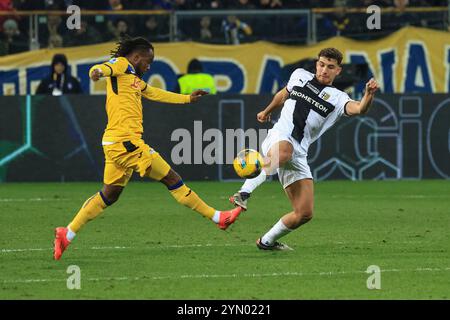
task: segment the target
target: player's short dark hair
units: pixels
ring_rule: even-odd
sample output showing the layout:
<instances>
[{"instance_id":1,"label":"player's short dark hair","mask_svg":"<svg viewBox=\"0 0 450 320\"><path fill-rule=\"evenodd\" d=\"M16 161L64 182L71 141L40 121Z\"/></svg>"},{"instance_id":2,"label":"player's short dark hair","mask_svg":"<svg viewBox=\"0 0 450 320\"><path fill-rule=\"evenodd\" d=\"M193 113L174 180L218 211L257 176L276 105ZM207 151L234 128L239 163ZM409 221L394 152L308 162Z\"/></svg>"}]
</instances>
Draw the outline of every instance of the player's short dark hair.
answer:
<instances>
[{"instance_id":1,"label":"player's short dark hair","mask_svg":"<svg viewBox=\"0 0 450 320\"><path fill-rule=\"evenodd\" d=\"M334 48L325 48L321 50L318 55L318 58L323 57L331 59L335 59L337 61L338 65L341 65L343 59L343 55L338 49Z\"/></svg>"},{"instance_id":2,"label":"player's short dark hair","mask_svg":"<svg viewBox=\"0 0 450 320\"><path fill-rule=\"evenodd\" d=\"M150 50L154 51L154 47L149 41L144 38L140 37L132 38L128 35L124 35L119 41L118 40L116 49L111 51L112 57L124 57L131 53L135 51L146 51Z\"/></svg>"}]
</instances>

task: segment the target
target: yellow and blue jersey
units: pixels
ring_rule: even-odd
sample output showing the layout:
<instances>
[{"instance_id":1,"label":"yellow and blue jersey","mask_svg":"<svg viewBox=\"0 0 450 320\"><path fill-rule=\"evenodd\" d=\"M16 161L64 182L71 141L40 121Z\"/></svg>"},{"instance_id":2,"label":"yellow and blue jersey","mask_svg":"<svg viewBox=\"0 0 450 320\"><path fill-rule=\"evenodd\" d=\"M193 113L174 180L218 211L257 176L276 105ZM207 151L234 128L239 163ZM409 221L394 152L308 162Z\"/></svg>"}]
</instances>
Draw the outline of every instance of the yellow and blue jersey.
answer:
<instances>
[{"instance_id":1,"label":"yellow and blue jersey","mask_svg":"<svg viewBox=\"0 0 450 320\"><path fill-rule=\"evenodd\" d=\"M113 58L107 62L93 66L89 72L90 76L94 69L100 69L107 82L107 91L106 108L108 119L108 123L103 136L103 142L119 142L137 139L141 139L143 131L143 116L141 99L144 97L150 100L169 103L176 103L181 104L190 102L190 96L170 92L150 86L138 76L132 64L124 57Z\"/></svg>"}]
</instances>

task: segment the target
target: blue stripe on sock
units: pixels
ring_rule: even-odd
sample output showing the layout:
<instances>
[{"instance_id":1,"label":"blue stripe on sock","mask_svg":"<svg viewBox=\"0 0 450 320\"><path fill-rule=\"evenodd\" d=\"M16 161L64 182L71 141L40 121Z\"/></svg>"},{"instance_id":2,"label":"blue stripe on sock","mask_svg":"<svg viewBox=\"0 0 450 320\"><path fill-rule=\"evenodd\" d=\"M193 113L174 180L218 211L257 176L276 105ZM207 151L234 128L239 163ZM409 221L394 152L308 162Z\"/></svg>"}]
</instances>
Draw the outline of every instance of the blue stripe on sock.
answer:
<instances>
[{"instance_id":1,"label":"blue stripe on sock","mask_svg":"<svg viewBox=\"0 0 450 320\"><path fill-rule=\"evenodd\" d=\"M100 192L99 190L99 193L102 199L107 206L110 206L111 204L110 200L109 202L108 200L104 195L101 190Z\"/></svg>"},{"instance_id":2,"label":"blue stripe on sock","mask_svg":"<svg viewBox=\"0 0 450 320\"><path fill-rule=\"evenodd\" d=\"M180 178L179 182L178 182L174 185L173 186L169 186L167 187L169 191L171 191L179 188L184 185L184 183Z\"/></svg>"}]
</instances>

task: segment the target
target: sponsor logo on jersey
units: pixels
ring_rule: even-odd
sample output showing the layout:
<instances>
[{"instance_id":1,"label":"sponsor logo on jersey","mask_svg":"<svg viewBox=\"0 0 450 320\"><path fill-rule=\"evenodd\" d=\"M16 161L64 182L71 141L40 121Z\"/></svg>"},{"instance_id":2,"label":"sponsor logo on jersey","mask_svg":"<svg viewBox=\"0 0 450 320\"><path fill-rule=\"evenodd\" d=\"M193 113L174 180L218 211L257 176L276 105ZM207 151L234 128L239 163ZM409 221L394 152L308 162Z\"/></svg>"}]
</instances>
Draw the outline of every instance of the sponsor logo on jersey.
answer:
<instances>
[{"instance_id":1,"label":"sponsor logo on jersey","mask_svg":"<svg viewBox=\"0 0 450 320\"><path fill-rule=\"evenodd\" d=\"M307 87L316 94L319 94L320 90L310 83L309 82L306 84L306 88Z\"/></svg>"},{"instance_id":2,"label":"sponsor logo on jersey","mask_svg":"<svg viewBox=\"0 0 450 320\"><path fill-rule=\"evenodd\" d=\"M132 88L140 90L140 84L141 80L137 77L135 77L134 80L133 84L131 84L131 86Z\"/></svg>"},{"instance_id":3,"label":"sponsor logo on jersey","mask_svg":"<svg viewBox=\"0 0 450 320\"><path fill-rule=\"evenodd\" d=\"M295 86L290 94L290 98L295 100L302 105L316 112L322 116L327 117L335 108L333 105L327 102L319 96L314 96L314 92L308 87L307 88L303 87Z\"/></svg>"}]
</instances>

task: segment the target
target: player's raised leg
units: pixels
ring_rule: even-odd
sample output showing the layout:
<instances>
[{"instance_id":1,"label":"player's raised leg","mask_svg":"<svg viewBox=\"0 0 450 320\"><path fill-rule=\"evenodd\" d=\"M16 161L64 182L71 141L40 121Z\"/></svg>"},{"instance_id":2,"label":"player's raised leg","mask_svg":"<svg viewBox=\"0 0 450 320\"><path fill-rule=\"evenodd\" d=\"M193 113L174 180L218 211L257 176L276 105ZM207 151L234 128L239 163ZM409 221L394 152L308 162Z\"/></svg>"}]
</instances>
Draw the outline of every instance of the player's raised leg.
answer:
<instances>
[{"instance_id":1,"label":"player's raised leg","mask_svg":"<svg viewBox=\"0 0 450 320\"><path fill-rule=\"evenodd\" d=\"M203 216L211 220L217 224L219 228L224 230L236 220L243 209L239 207L228 211L218 211L206 204L194 191L184 184L181 178L159 154L153 151L151 165L144 174L146 176L163 183L177 202L199 213Z\"/></svg>"},{"instance_id":2,"label":"player's raised leg","mask_svg":"<svg viewBox=\"0 0 450 320\"><path fill-rule=\"evenodd\" d=\"M285 188L286 193L288 196L292 205L293 211L284 215L267 233L257 240L257 247L264 250L290 250L291 248L284 244L277 241L277 240L311 220L313 216L314 192L313 179L303 179L296 181Z\"/></svg>"},{"instance_id":3,"label":"player's raised leg","mask_svg":"<svg viewBox=\"0 0 450 320\"><path fill-rule=\"evenodd\" d=\"M166 185L171 194L177 202L197 212L216 223L219 228L225 230L232 224L233 224L242 211L242 208L238 207L228 211L219 211L209 206L191 189L186 185L184 183L179 175L171 168L168 174L163 179L159 180Z\"/></svg>"},{"instance_id":4,"label":"player's raised leg","mask_svg":"<svg viewBox=\"0 0 450 320\"><path fill-rule=\"evenodd\" d=\"M247 201L250 197L252 192L266 180L268 176L275 174L278 168L288 162L292 158L293 150L293 146L289 141L283 140L277 142L271 147L267 153L267 155L264 159L264 165L263 169L260 174L256 177L252 179L246 179L240 190L231 197L230 200L235 206L239 206L245 210L247 210Z\"/></svg>"}]
</instances>

